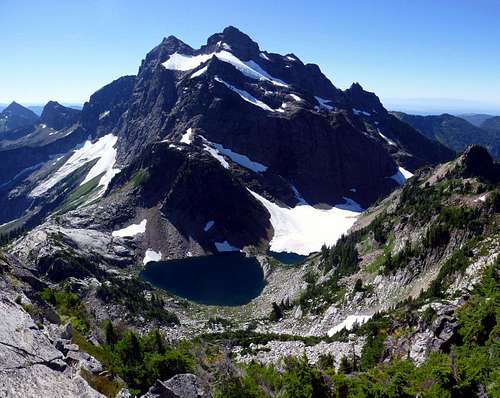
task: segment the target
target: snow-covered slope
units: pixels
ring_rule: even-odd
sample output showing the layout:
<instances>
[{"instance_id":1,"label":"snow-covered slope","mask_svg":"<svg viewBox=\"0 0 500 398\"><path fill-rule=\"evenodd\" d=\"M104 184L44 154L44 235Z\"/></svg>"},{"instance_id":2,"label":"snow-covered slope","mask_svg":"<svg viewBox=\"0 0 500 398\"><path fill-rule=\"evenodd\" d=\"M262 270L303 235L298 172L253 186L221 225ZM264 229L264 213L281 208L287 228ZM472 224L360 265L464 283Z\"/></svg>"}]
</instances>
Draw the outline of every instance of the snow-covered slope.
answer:
<instances>
[{"instance_id":1,"label":"snow-covered slope","mask_svg":"<svg viewBox=\"0 0 500 398\"><path fill-rule=\"evenodd\" d=\"M316 208L308 204L299 205L292 208L281 207L258 194L254 192L250 191L253 196L268 210L271 216L271 221L274 231L274 235L270 243L270 250L278 252L291 252L304 255L307 255L315 251L319 251L323 244L332 245L353 225L360 213L359 205L353 206L354 201L346 202L352 206L341 205L327 210Z\"/></svg>"},{"instance_id":2,"label":"snow-covered slope","mask_svg":"<svg viewBox=\"0 0 500 398\"><path fill-rule=\"evenodd\" d=\"M114 167L116 156L116 150L114 147L117 141L117 137L109 133L93 143L87 140L82 147L75 150L65 163L54 173L47 179L43 181L29 193L33 197L37 197L42 195L72 173L89 162L97 160L90 170L81 184L82 185L96 177L101 175L98 185L99 191L96 197L101 196L104 192L112 178L120 171Z\"/></svg>"}]
</instances>

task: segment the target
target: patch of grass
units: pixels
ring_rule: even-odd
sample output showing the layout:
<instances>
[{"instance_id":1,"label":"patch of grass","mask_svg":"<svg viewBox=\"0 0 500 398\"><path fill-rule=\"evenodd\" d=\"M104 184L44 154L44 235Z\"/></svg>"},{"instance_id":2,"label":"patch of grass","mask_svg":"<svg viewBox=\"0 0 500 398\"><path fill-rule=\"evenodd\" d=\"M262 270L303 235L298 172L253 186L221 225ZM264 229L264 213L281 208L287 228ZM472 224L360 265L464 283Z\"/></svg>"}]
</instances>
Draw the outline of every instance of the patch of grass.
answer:
<instances>
[{"instance_id":1,"label":"patch of grass","mask_svg":"<svg viewBox=\"0 0 500 398\"><path fill-rule=\"evenodd\" d=\"M55 212L59 214L65 213L75 209L87 202L91 193L96 189L101 178L103 174L102 172L101 174L88 181L84 184L80 186L73 190L62 204L57 208Z\"/></svg>"},{"instance_id":2,"label":"patch of grass","mask_svg":"<svg viewBox=\"0 0 500 398\"><path fill-rule=\"evenodd\" d=\"M363 238L362 239L358 244L358 250L360 254L361 255L365 255L371 252L374 248L370 241L369 237L367 236Z\"/></svg>"},{"instance_id":3,"label":"patch of grass","mask_svg":"<svg viewBox=\"0 0 500 398\"><path fill-rule=\"evenodd\" d=\"M130 181L134 187L137 187L145 185L149 180L151 176L150 175L149 171L144 169L140 169L131 177Z\"/></svg>"},{"instance_id":4,"label":"patch of grass","mask_svg":"<svg viewBox=\"0 0 500 398\"><path fill-rule=\"evenodd\" d=\"M94 389L109 398L115 398L118 392L125 386L116 379L92 373L81 367L80 372L80 376L87 381L88 384Z\"/></svg>"},{"instance_id":5,"label":"patch of grass","mask_svg":"<svg viewBox=\"0 0 500 398\"><path fill-rule=\"evenodd\" d=\"M386 259L385 258L386 254L382 253L379 255L365 268L366 272L373 273L378 273L380 269L385 263Z\"/></svg>"},{"instance_id":6,"label":"patch of grass","mask_svg":"<svg viewBox=\"0 0 500 398\"><path fill-rule=\"evenodd\" d=\"M54 306L63 319L70 322L74 329L82 333L86 333L89 329L89 316L83 304L77 295L66 290L59 290L59 291L48 288L45 288L40 294L45 301Z\"/></svg>"}]
</instances>

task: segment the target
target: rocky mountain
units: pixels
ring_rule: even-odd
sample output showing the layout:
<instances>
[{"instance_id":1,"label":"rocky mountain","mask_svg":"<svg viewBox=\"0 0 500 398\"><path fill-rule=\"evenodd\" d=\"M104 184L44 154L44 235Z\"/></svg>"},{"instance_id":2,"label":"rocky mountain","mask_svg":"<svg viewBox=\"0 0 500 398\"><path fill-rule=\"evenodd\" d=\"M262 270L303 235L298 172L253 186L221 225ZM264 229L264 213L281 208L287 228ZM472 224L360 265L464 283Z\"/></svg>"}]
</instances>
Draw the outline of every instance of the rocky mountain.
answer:
<instances>
[{"instance_id":1,"label":"rocky mountain","mask_svg":"<svg viewBox=\"0 0 500 398\"><path fill-rule=\"evenodd\" d=\"M122 254L133 244L129 239L107 236L92 229L103 214L80 213L59 223L38 227L5 247L12 255L2 255L0 279L5 327L0 342L0 353L10 366L1 370L0 391L16 391L10 395L35 396L41 392L58 396L114 396L175 394L180 397L241 396L250 391L256 396L296 395L299 387L314 391L314 396L327 397L342 393L354 397L356 392L389 394L403 388L413 395L444 394L453 391L463 397L483 393L494 396L498 341L498 274L500 246L500 167L483 147L471 146L459 158L432 168L426 166L390 195L364 212L344 237L295 266L285 265L264 253L257 256L264 272L266 285L257 299L238 307L205 306L180 299L137 278ZM166 172L179 175L178 164L188 162L176 148L170 161L159 145L154 143L148 156ZM170 176L135 174L136 188L144 191L136 196L155 202L154 180ZM41 387L36 391L22 379L36 380ZM184 167L198 175L195 159ZM109 185L123 186L119 179L124 170ZM36 354L37 358L26 363L25 358ZM99 210L104 213L114 210L109 207Z\"/></svg>"},{"instance_id":2,"label":"rocky mountain","mask_svg":"<svg viewBox=\"0 0 500 398\"><path fill-rule=\"evenodd\" d=\"M222 32L211 36L200 49L194 49L173 36L166 38L145 57L136 76L125 76L111 83L92 95L80 114L53 103L47 104L40 123L18 138L1 142L2 156L9 160L0 167L1 231L10 234L38 224L52 215L41 228L88 228L106 240L113 231L147 222L146 232L133 237L138 248L131 247L121 261L129 261L132 255L139 264L148 250L161 254L161 259L247 248L295 251L306 254L319 249L324 239L319 231L336 230L326 241L333 243L352 223L358 212L397 187L419 167L451 159L455 154L440 144L428 139L387 112L375 94L367 92L357 83L345 91L336 88L315 65L302 63L294 54L280 55L260 50L258 44L234 27L228 27Z\"/></svg>"},{"instance_id":3,"label":"rocky mountain","mask_svg":"<svg viewBox=\"0 0 500 398\"><path fill-rule=\"evenodd\" d=\"M38 120L38 116L33 112L29 109L15 102L13 102L1 111L0 116L0 139L2 139L2 133L11 130L33 124Z\"/></svg>"},{"instance_id":4,"label":"rocky mountain","mask_svg":"<svg viewBox=\"0 0 500 398\"><path fill-rule=\"evenodd\" d=\"M49 101L43 109L39 122L55 130L59 130L72 125L78 121L80 116L80 111L72 108L66 107L60 104L55 101Z\"/></svg>"},{"instance_id":5,"label":"rocky mountain","mask_svg":"<svg viewBox=\"0 0 500 398\"><path fill-rule=\"evenodd\" d=\"M410 115L400 112L392 112L396 117L415 128L428 138L435 140L455 151L460 152L464 150L468 145L477 144L486 147L494 158L500 158L500 137L497 132L493 129L484 128L484 123L478 127L459 117L448 114L424 116Z\"/></svg>"},{"instance_id":6,"label":"rocky mountain","mask_svg":"<svg viewBox=\"0 0 500 398\"><path fill-rule=\"evenodd\" d=\"M304 64L296 55L267 52L240 30L229 26L196 49L170 35L142 60L137 75L121 77L94 93L79 112L50 101L39 119L0 134L0 397L210 397L493 396L498 389L500 224L500 166L484 147L461 145L481 129L455 134L467 122L445 115L431 120L387 112L378 97L357 84L340 91L314 64ZM144 272L156 266L162 276L175 266L189 270L173 281L197 291L214 292L256 282L258 289L246 301L217 305L204 303L146 281ZM224 272L202 260L236 258ZM252 260L257 280L240 276L244 261ZM225 277L226 287L214 290L210 284ZM442 143L464 149L459 156Z\"/></svg>"}]
</instances>

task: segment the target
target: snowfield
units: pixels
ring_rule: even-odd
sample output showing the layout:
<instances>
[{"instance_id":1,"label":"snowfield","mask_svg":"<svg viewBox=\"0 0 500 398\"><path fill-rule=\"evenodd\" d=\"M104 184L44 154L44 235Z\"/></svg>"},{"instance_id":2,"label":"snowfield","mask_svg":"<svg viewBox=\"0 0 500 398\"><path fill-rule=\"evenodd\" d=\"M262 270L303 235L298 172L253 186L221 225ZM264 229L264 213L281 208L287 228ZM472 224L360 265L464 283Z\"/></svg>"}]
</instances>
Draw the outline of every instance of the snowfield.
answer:
<instances>
[{"instance_id":1,"label":"snowfield","mask_svg":"<svg viewBox=\"0 0 500 398\"><path fill-rule=\"evenodd\" d=\"M329 337L331 337L338 332L344 329L348 330L348 331L353 329L354 325L356 324L360 326L368 321L371 317L370 315L349 315L344 321L330 329L327 333Z\"/></svg>"},{"instance_id":2,"label":"snowfield","mask_svg":"<svg viewBox=\"0 0 500 398\"><path fill-rule=\"evenodd\" d=\"M151 249L147 249L143 260L143 264L145 265L150 262L155 261L161 261L162 255L161 251L159 252L155 252L155 251Z\"/></svg>"},{"instance_id":3,"label":"snowfield","mask_svg":"<svg viewBox=\"0 0 500 398\"><path fill-rule=\"evenodd\" d=\"M75 151L62 166L47 179L31 191L30 196L37 197L42 195L66 177L87 163L91 161L97 160L80 185L81 185L102 174L102 176L98 184L100 188L94 199L102 195L111 180L120 170L113 168L116 157L116 150L114 147L117 141L117 137L111 134L102 137L94 143L90 141L86 141L83 146Z\"/></svg>"},{"instance_id":4,"label":"snowfield","mask_svg":"<svg viewBox=\"0 0 500 398\"><path fill-rule=\"evenodd\" d=\"M138 234L144 233L146 230L147 219L143 219L139 224L132 224L122 229L113 231L112 234L113 237L132 237Z\"/></svg>"},{"instance_id":5,"label":"snowfield","mask_svg":"<svg viewBox=\"0 0 500 398\"><path fill-rule=\"evenodd\" d=\"M323 244L331 246L354 224L362 209L357 203L349 199L345 203L327 210L317 209L307 203L298 205L292 208L281 207L254 192L249 190L252 195L268 210L271 215L270 221L274 230L274 235L270 243L270 250L277 252L291 252L303 255L307 255L320 250Z\"/></svg>"}]
</instances>

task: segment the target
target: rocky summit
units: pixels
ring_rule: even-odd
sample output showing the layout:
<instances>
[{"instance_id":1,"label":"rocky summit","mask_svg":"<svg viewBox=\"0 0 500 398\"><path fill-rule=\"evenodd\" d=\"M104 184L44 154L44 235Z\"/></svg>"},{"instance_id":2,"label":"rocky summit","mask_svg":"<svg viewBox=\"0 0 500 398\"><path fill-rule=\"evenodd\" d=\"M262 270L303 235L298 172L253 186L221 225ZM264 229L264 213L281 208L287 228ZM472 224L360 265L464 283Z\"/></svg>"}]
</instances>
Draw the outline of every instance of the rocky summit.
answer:
<instances>
[{"instance_id":1,"label":"rocky summit","mask_svg":"<svg viewBox=\"0 0 500 398\"><path fill-rule=\"evenodd\" d=\"M272 53L231 25L196 49L173 36L165 38L140 61L137 74L119 78L92 94L80 112L50 100L39 117L14 102L0 114L0 372L0 397L199 397L470 396L493 397L498 389L500 206L500 164L489 154L499 145L490 129L485 149L470 136L481 128L473 126L457 141L445 137L450 116L441 116L429 131L428 120L386 111L378 96L354 82L347 90L338 89L315 64L304 64L297 55ZM206 299L223 280L234 294L216 305ZM222 268L216 262L222 258L235 266Z\"/></svg>"}]
</instances>

